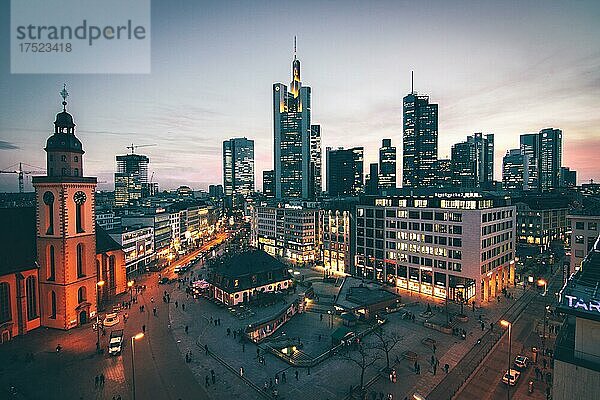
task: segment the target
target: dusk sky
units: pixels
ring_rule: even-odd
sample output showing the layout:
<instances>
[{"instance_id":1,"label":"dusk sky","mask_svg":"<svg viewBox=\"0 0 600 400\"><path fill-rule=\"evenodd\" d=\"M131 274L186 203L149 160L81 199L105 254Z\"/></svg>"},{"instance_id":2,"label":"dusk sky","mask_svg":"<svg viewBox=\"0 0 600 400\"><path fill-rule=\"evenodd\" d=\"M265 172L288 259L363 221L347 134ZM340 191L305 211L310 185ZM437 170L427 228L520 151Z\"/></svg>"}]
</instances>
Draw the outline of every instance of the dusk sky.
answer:
<instances>
[{"instance_id":1,"label":"dusk sky","mask_svg":"<svg viewBox=\"0 0 600 400\"><path fill-rule=\"evenodd\" d=\"M563 165L578 171L578 183L600 178L600 1L423 1L275 1L203 2L191 0L152 1L152 73L145 75L10 75L9 34L10 20L9 1L1 0L0 17L4 32L0 37L0 169L20 161L45 168L44 143L52 131L55 114L61 110L59 92L65 82L70 93L68 109L77 123L77 134L86 149L84 173L109 182L98 188L111 191L116 155L125 153L127 144L157 144L138 151L150 157L150 168L163 190L186 184L195 189L206 189L209 183L222 183L222 140L235 137L255 139L255 165L257 189L262 189L262 171L273 167L272 83L290 84L294 34L298 36L298 56L302 63L302 83L312 87L312 122L321 124L323 157L327 146L365 146L366 163L375 162L381 138L391 138L398 151L398 184L401 180L402 97L410 91L410 70L415 70L415 90L439 104L439 157L448 158L451 145L476 132L495 133L495 179L500 181L502 157L508 149L519 147L519 134L552 127L563 129ZM16 175L0 175L0 191L18 191Z\"/></svg>"}]
</instances>

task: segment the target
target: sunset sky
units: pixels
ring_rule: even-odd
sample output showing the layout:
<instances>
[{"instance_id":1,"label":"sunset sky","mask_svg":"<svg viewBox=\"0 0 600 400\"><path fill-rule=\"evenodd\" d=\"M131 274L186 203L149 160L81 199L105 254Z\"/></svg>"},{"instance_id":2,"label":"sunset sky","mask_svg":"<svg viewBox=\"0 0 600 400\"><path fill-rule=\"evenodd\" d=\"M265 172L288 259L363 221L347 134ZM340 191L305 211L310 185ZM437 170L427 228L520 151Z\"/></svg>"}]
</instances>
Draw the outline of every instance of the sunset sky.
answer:
<instances>
[{"instance_id":1,"label":"sunset sky","mask_svg":"<svg viewBox=\"0 0 600 400\"><path fill-rule=\"evenodd\" d=\"M600 2L596 1L389 1L213 1L176 0L152 2L152 73L145 75L10 75L9 34L10 22L9 1L1 0L0 19L4 33L0 37L0 165L2 169L19 161L45 167L45 154L42 149L62 100L58 94L65 82L70 93L68 108L75 118L77 133L85 148L85 174L109 182L98 187L111 191L116 155L125 153L129 144L157 144L139 151L151 157L150 169L163 190L186 184L195 189L206 189L209 183L222 183L222 140L244 136L255 140L256 188L262 189L262 171L273 167L272 83L290 81L294 34L298 36L298 56L302 63L302 83L312 87L312 121L321 124L323 157L327 146L365 146L366 162L375 162L381 138L391 138L398 149L398 176L401 177L402 97L410 91L410 71L415 70L415 89L439 104L439 157L449 157L450 146L476 132L495 133L495 179L500 181L502 157L508 149L519 147L519 134L552 127L563 129L563 164L578 171L578 183L600 178ZM16 176L0 174L0 191L18 191Z\"/></svg>"}]
</instances>

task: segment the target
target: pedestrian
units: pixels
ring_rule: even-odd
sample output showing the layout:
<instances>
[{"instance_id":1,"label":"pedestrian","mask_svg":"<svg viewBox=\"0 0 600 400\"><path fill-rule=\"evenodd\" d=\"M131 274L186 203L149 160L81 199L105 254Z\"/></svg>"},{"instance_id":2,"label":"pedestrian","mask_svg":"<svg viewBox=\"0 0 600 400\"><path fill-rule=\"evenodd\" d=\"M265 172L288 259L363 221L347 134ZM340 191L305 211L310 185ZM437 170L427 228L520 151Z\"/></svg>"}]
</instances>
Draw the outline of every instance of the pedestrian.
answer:
<instances>
[{"instance_id":1,"label":"pedestrian","mask_svg":"<svg viewBox=\"0 0 600 400\"><path fill-rule=\"evenodd\" d=\"M417 371L417 367L418 365L416 359L414 362L414 371L416 372Z\"/></svg>"},{"instance_id":2,"label":"pedestrian","mask_svg":"<svg viewBox=\"0 0 600 400\"><path fill-rule=\"evenodd\" d=\"M437 348L435 344L433 344L433 351L435 355L435 353Z\"/></svg>"},{"instance_id":3,"label":"pedestrian","mask_svg":"<svg viewBox=\"0 0 600 400\"><path fill-rule=\"evenodd\" d=\"M279 381L279 376L276 372L275 377L275 385L278 385Z\"/></svg>"},{"instance_id":4,"label":"pedestrian","mask_svg":"<svg viewBox=\"0 0 600 400\"><path fill-rule=\"evenodd\" d=\"M215 370L211 369L211 375L212 383L215 384L216 380L216 376L214 371Z\"/></svg>"},{"instance_id":5,"label":"pedestrian","mask_svg":"<svg viewBox=\"0 0 600 400\"><path fill-rule=\"evenodd\" d=\"M153 309L153 315L156 316L157 314L157 310L155 306Z\"/></svg>"},{"instance_id":6,"label":"pedestrian","mask_svg":"<svg viewBox=\"0 0 600 400\"><path fill-rule=\"evenodd\" d=\"M209 377L207 374L205 377L205 386L206 388L209 387Z\"/></svg>"},{"instance_id":7,"label":"pedestrian","mask_svg":"<svg viewBox=\"0 0 600 400\"><path fill-rule=\"evenodd\" d=\"M97 388L99 384L99 377L97 374L95 377L95 388Z\"/></svg>"},{"instance_id":8,"label":"pedestrian","mask_svg":"<svg viewBox=\"0 0 600 400\"><path fill-rule=\"evenodd\" d=\"M185 333L188 334L188 332L189 328L187 324L185 327Z\"/></svg>"},{"instance_id":9,"label":"pedestrian","mask_svg":"<svg viewBox=\"0 0 600 400\"><path fill-rule=\"evenodd\" d=\"M493 332L494 327L494 323L492 322L490 322L490 330Z\"/></svg>"},{"instance_id":10,"label":"pedestrian","mask_svg":"<svg viewBox=\"0 0 600 400\"><path fill-rule=\"evenodd\" d=\"M433 375L436 375L437 367L437 363L434 363L433 366Z\"/></svg>"},{"instance_id":11,"label":"pedestrian","mask_svg":"<svg viewBox=\"0 0 600 400\"><path fill-rule=\"evenodd\" d=\"M245 343L242 343L242 352L245 352Z\"/></svg>"},{"instance_id":12,"label":"pedestrian","mask_svg":"<svg viewBox=\"0 0 600 400\"><path fill-rule=\"evenodd\" d=\"M243 367L240 367L240 377L243 377L244 373L244 371Z\"/></svg>"},{"instance_id":13,"label":"pedestrian","mask_svg":"<svg viewBox=\"0 0 600 400\"><path fill-rule=\"evenodd\" d=\"M299 374L297 370L295 372L295 378L298 382L299 378Z\"/></svg>"},{"instance_id":14,"label":"pedestrian","mask_svg":"<svg viewBox=\"0 0 600 400\"><path fill-rule=\"evenodd\" d=\"M145 324L143 325L142 326L142 332L145 333L146 332L146 328Z\"/></svg>"},{"instance_id":15,"label":"pedestrian","mask_svg":"<svg viewBox=\"0 0 600 400\"><path fill-rule=\"evenodd\" d=\"M449 371L449 364L446 363L444 366L444 370L447 375Z\"/></svg>"},{"instance_id":16,"label":"pedestrian","mask_svg":"<svg viewBox=\"0 0 600 400\"><path fill-rule=\"evenodd\" d=\"M151 299L151 303L154 303L154 300L152 296Z\"/></svg>"},{"instance_id":17,"label":"pedestrian","mask_svg":"<svg viewBox=\"0 0 600 400\"><path fill-rule=\"evenodd\" d=\"M175 307L178 308L178 301L175 301Z\"/></svg>"},{"instance_id":18,"label":"pedestrian","mask_svg":"<svg viewBox=\"0 0 600 400\"><path fill-rule=\"evenodd\" d=\"M204 345L206 355L210 354L209 353L208 345L206 343L205 346Z\"/></svg>"},{"instance_id":19,"label":"pedestrian","mask_svg":"<svg viewBox=\"0 0 600 400\"><path fill-rule=\"evenodd\" d=\"M103 386L104 386L105 382L105 377L104 373L101 373L100 376L100 385Z\"/></svg>"},{"instance_id":20,"label":"pedestrian","mask_svg":"<svg viewBox=\"0 0 600 400\"><path fill-rule=\"evenodd\" d=\"M323 321L323 314L320 314L320 321Z\"/></svg>"},{"instance_id":21,"label":"pedestrian","mask_svg":"<svg viewBox=\"0 0 600 400\"><path fill-rule=\"evenodd\" d=\"M231 332L231 329L229 328L227 328L226 332L227 336L230 336Z\"/></svg>"},{"instance_id":22,"label":"pedestrian","mask_svg":"<svg viewBox=\"0 0 600 400\"><path fill-rule=\"evenodd\" d=\"M484 331L485 327L485 326L484 322L481 322L481 330Z\"/></svg>"},{"instance_id":23,"label":"pedestrian","mask_svg":"<svg viewBox=\"0 0 600 400\"><path fill-rule=\"evenodd\" d=\"M186 304L182 303L182 311L185 311L185 305Z\"/></svg>"},{"instance_id":24,"label":"pedestrian","mask_svg":"<svg viewBox=\"0 0 600 400\"><path fill-rule=\"evenodd\" d=\"M286 377L286 373L284 370L282 373L282 383L286 383L287 381Z\"/></svg>"},{"instance_id":25,"label":"pedestrian","mask_svg":"<svg viewBox=\"0 0 600 400\"><path fill-rule=\"evenodd\" d=\"M432 366L435 364L435 358L432 354L430 362Z\"/></svg>"}]
</instances>

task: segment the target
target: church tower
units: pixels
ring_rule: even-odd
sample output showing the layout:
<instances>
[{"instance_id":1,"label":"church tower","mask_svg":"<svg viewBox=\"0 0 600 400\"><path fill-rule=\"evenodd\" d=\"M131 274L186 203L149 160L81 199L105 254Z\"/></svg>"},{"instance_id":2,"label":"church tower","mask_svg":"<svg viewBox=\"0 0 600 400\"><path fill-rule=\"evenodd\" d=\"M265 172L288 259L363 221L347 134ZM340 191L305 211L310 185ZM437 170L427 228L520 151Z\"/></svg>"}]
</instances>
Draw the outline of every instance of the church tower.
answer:
<instances>
[{"instance_id":1,"label":"church tower","mask_svg":"<svg viewBox=\"0 0 600 400\"><path fill-rule=\"evenodd\" d=\"M72 117L66 110L68 92L65 86L60 93L63 99L63 110L56 115L53 134L47 139L45 150L47 154L47 176L33 177L33 185L35 189L37 209L37 251L39 263L39 280L41 312L41 325L61 329L69 329L87 323L97 312L97 286L95 220L94 198L97 181L95 177L83 177L83 150L81 142L75 135L75 125Z\"/></svg>"}]
</instances>

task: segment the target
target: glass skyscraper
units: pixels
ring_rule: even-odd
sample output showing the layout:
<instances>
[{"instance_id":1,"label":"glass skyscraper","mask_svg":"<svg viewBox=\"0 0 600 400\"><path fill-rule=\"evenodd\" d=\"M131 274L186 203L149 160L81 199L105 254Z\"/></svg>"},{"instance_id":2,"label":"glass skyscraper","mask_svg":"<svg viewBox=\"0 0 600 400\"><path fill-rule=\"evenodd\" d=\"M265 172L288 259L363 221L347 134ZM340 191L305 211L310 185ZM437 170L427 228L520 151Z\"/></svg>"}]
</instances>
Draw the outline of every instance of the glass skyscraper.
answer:
<instances>
[{"instance_id":1,"label":"glass skyscraper","mask_svg":"<svg viewBox=\"0 0 600 400\"><path fill-rule=\"evenodd\" d=\"M391 143L391 139L383 139L381 148L379 150L379 174L378 183L379 189L396 189L396 147L392 147Z\"/></svg>"},{"instance_id":2,"label":"glass skyscraper","mask_svg":"<svg viewBox=\"0 0 600 400\"><path fill-rule=\"evenodd\" d=\"M438 105L429 103L429 96L423 95L417 95L414 91L403 98L403 187L430 187L435 186L438 180L435 168L438 150Z\"/></svg>"},{"instance_id":3,"label":"glass skyscraper","mask_svg":"<svg viewBox=\"0 0 600 400\"><path fill-rule=\"evenodd\" d=\"M345 149L342 148L334 149L328 147L326 150L327 184L327 189L329 196L333 197L342 196L353 196L357 195L363 191L363 160L364 148L360 147Z\"/></svg>"},{"instance_id":4,"label":"glass skyscraper","mask_svg":"<svg viewBox=\"0 0 600 400\"><path fill-rule=\"evenodd\" d=\"M281 83L273 84L274 149L274 166L275 196L279 199L295 198L306 199L313 199L317 191L321 191L321 162L320 129L319 125L311 125L311 88L301 84L300 63L295 54L292 66L292 80L289 90L287 86Z\"/></svg>"},{"instance_id":5,"label":"glass skyscraper","mask_svg":"<svg viewBox=\"0 0 600 400\"><path fill-rule=\"evenodd\" d=\"M229 207L236 207L240 198L246 198L255 190L254 169L254 141L246 138L235 138L223 141L223 167L224 191L226 202Z\"/></svg>"}]
</instances>

